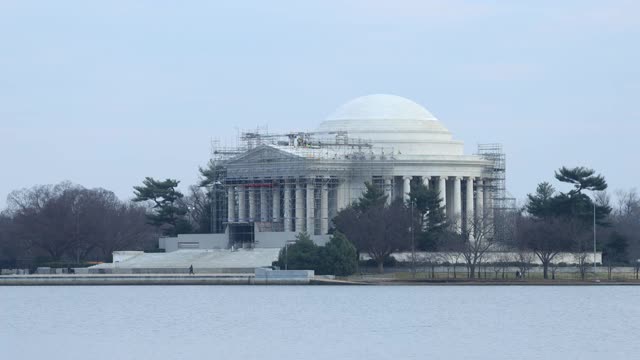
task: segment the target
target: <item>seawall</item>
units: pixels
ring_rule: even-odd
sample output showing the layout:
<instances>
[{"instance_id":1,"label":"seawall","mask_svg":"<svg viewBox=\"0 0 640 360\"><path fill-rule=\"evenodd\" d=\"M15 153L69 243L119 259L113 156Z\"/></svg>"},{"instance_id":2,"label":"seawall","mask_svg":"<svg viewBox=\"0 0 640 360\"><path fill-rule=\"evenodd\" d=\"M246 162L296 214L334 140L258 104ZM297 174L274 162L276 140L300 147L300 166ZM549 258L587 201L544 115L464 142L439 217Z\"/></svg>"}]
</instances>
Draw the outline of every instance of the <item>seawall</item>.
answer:
<instances>
[{"instance_id":1,"label":"seawall","mask_svg":"<svg viewBox=\"0 0 640 360\"><path fill-rule=\"evenodd\" d=\"M290 278L286 277L264 278L257 277L253 274L235 274L195 275L173 274L111 274L107 275L30 275L0 276L0 286L44 286L103 285L256 285L260 284L269 285L305 285L310 283L310 278Z\"/></svg>"}]
</instances>

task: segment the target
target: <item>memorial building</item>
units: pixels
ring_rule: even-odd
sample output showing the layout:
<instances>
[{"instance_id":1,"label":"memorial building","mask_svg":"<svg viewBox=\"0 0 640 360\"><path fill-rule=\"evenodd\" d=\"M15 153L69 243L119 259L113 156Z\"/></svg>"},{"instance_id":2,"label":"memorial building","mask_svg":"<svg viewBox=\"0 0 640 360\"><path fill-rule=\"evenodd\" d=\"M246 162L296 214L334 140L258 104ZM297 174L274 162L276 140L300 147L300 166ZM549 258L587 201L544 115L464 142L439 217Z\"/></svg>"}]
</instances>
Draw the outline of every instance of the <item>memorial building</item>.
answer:
<instances>
[{"instance_id":1,"label":"memorial building","mask_svg":"<svg viewBox=\"0 0 640 360\"><path fill-rule=\"evenodd\" d=\"M400 96L377 94L356 98L339 107L314 129L274 134L260 131L242 133L237 147L229 148L215 147L212 160L221 173L214 192L216 205L213 214L218 234L165 238L160 245L168 251L184 248L235 248L239 247L280 248L301 232L307 232L319 245L327 241L334 216L361 196L367 182L379 187L388 195L388 201L407 199L412 183L420 183L438 190L447 216L465 226L475 217L494 208L504 196L504 155L498 144L480 145L477 154L465 154L462 140L456 140L442 122L421 105Z\"/></svg>"}]
</instances>

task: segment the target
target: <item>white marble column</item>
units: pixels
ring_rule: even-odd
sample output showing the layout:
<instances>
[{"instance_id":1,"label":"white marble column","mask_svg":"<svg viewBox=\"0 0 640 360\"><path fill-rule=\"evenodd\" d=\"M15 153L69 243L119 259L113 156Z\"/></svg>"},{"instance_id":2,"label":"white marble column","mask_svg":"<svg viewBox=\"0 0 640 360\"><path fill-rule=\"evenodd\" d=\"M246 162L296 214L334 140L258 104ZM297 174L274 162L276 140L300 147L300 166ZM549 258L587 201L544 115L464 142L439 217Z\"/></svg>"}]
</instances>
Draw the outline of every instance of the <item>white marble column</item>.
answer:
<instances>
[{"instance_id":1,"label":"white marble column","mask_svg":"<svg viewBox=\"0 0 640 360\"><path fill-rule=\"evenodd\" d=\"M454 185L453 200L453 220L458 222L460 228L462 227L461 216L461 178L457 176L454 178L454 182L453 187Z\"/></svg>"},{"instance_id":2,"label":"white marble column","mask_svg":"<svg viewBox=\"0 0 640 360\"><path fill-rule=\"evenodd\" d=\"M392 183L391 178L387 177L385 177L384 180L384 192L387 197L386 199L386 203L387 205L391 204L392 200Z\"/></svg>"},{"instance_id":3,"label":"white marble column","mask_svg":"<svg viewBox=\"0 0 640 360\"><path fill-rule=\"evenodd\" d=\"M403 197L402 197L405 202L409 201L410 197L410 182L412 177L410 176L404 176L403 179Z\"/></svg>"},{"instance_id":4,"label":"white marble column","mask_svg":"<svg viewBox=\"0 0 640 360\"><path fill-rule=\"evenodd\" d=\"M280 199L281 201L280 191L280 187L275 184L274 184L272 188L272 220L275 224L276 223L280 221L280 212L281 206Z\"/></svg>"},{"instance_id":5,"label":"white marble column","mask_svg":"<svg viewBox=\"0 0 640 360\"><path fill-rule=\"evenodd\" d=\"M447 199L446 194L446 177L444 176L439 176L439 181L438 186L439 196L441 201L441 205L445 210L445 212L447 208L446 199Z\"/></svg>"},{"instance_id":6,"label":"white marble column","mask_svg":"<svg viewBox=\"0 0 640 360\"><path fill-rule=\"evenodd\" d=\"M336 211L338 212L345 208L347 205L347 194L345 190L347 181L343 179L338 179L338 180L335 186L336 206Z\"/></svg>"},{"instance_id":7,"label":"white marble column","mask_svg":"<svg viewBox=\"0 0 640 360\"><path fill-rule=\"evenodd\" d=\"M248 190L249 206L249 221L252 222L256 220L256 192L255 188L249 188Z\"/></svg>"},{"instance_id":8,"label":"white marble column","mask_svg":"<svg viewBox=\"0 0 640 360\"><path fill-rule=\"evenodd\" d=\"M262 222L266 222L269 220L268 215L269 204L268 201L268 189L265 187L261 187L260 190L260 221Z\"/></svg>"},{"instance_id":9,"label":"white marble column","mask_svg":"<svg viewBox=\"0 0 640 360\"><path fill-rule=\"evenodd\" d=\"M329 197L328 180L323 180L321 191L320 217L320 235L324 235L328 233L329 229Z\"/></svg>"},{"instance_id":10,"label":"white marble column","mask_svg":"<svg viewBox=\"0 0 640 360\"><path fill-rule=\"evenodd\" d=\"M490 181L486 180L484 180L483 202L483 213L486 218L488 214L491 210L491 186Z\"/></svg>"},{"instance_id":11,"label":"white marble column","mask_svg":"<svg viewBox=\"0 0 640 360\"><path fill-rule=\"evenodd\" d=\"M465 213L466 219L466 229L469 234L472 235L471 233L473 230L474 221L473 192L473 177L467 177L466 180L466 215Z\"/></svg>"},{"instance_id":12,"label":"white marble column","mask_svg":"<svg viewBox=\"0 0 640 360\"><path fill-rule=\"evenodd\" d=\"M483 194L484 199L483 210L483 230L484 236L492 236L494 230L493 228L494 224L493 219L494 215L493 201L492 197L494 188L493 190L492 186L491 181L485 178L484 182L484 186L485 186Z\"/></svg>"},{"instance_id":13,"label":"white marble column","mask_svg":"<svg viewBox=\"0 0 640 360\"><path fill-rule=\"evenodd\" d=\"M233 186L229 186L227 190L228 190L228 195L227 199L228 207L228 213L227 222L230 223L235 222L235 193L234 188Z\"/></svg>"},{"instance_id":14,"label":"white marble column","mask_svg":"<svg viewBox=\"0 0 640 360\"><path fill-rule=\"evenodd\" d=\"M285 181L287 181L285 178L284 191L284 215L283 213L284 221L284 232L289 232L293 230L291 225L292 219L292 201L291 190L292 192L291 185Z\"/></svg>"},{"instance_id":15,"label":"white marble column","mask_svg":"<svg viewBox=\"0 0 640 360\"><path fill-rule=\"evenodd\" d=\"M304 200L304 184L302 180L298 180L296 183L295 198L295 232L299 233L305 231L305 220L304 215L305 217Z\"/></svg>"},{"instance_id":16,"label":"white marble column","mask_svg":"<svg viewBox=\"0 0 640 360\"><path fill-rule=\"evenodd\" d=\"M315 235L315 178L308 178L306 186L306 227L308 235Z\"/></svg>"},{"instance_id":17,"label":"white marble column","mask_svg":"<svg viewBox=\"0 0 640 360\"><path fill-rule=\"evenodd\" d=\"M246 203L246 191L245 186L241 185L237 187L238 197L238 221L241 222L246 222L247 220Z\"/></svg>"},{"instance_id":18,"label":"white marble column","mask_svg":"<svg viewBox=\"0 0 640 360\"><path fill-rule=\"evenodd\" d=\"M428 189L430 185L429 186L430 177L428 176L423 176L421 179L424 186Z\"/></svg>"},{"instance_id":19,"label":"white marble column","mask_svg":"<svg viewBox=\"0 0 640 360\"><path fill-rule=\"evenodd\" d=\"M477 218L480 219L483 217L484 197L483 181L481 178L477 178L476 183L476 204L475 213Z\"/></svg>"}]
</instances>

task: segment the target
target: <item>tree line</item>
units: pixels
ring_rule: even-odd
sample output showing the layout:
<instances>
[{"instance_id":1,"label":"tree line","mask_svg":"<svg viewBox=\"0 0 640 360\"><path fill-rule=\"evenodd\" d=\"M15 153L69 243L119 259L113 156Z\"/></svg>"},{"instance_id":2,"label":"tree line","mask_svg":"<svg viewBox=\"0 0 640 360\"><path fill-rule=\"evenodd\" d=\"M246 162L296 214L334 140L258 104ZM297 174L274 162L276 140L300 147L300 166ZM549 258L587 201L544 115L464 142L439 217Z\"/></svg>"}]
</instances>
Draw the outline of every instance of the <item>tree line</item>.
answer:
<instances>
[{"instance_id":1,"label":"tree line","mask_svg":"<svg viewBox=\"0 0 640 360\"><path fill-rule=\"evenodd\" d=\"M146 208L133 203L120 201L113 192L99 188L90 190L67 181L56 185L42 185L10 192L7 208L0 214L0 258L3 267L29 267L37 265L53 263L80 263L84 261L109 261L114 250L140 250L150 248L156 237L156 230L147 223Z\"/></svg>"},{"instance_id":2,"label":"tree line","mask_svg":"<svg viewBox=\"0 0 640 360\"><path fill-rule=\"evenodd\" d=\"M584 277L588 269L593 249L593 216L595 212L598 251L603 251L603 262L610 271L617 266L637 266L640 255L640 197L635 190L617 192L615 204L611 200L604 177L596 174L594 170L581 167L569 168L564 167L555 172L554 179L561 185L570 186L569 192L558 191L550 181L540 183L521 208L491 212L483 208L471 219L452 218L445 215L439 192L420 183L411 184L408 201L387 199L383 189L367 182L366 190L358 200L338 213L332 221L331 231L338 235L339 246L329 248L335 256L336 248L348 251L345 241L352 245L358 255L367 255L382 273L392 253L415 250L440 254L441 258L428 261L443 263L465 263L470 277L475 277L490 251L509 251L520 254L519 263L530 263L529 255L533 254L542 262L544 278L553 277L558 266L557 255L563 252L575 252L575 262ZM172 179L159 180L149 177L135 187L133 201L121 201L111 192L102 188L90 189L67 182L13 191L8 197L6 209L0 213L0 266L9 267L19 265L28 266L50 262L110 261L112 252L118 250L155 250L157 236L171 236L181 233L223 232L222 215L226 210L226 193L223 188L224 168L211 163L200 169L201 182L189 187L186 196L178 190L179 181ZM326 247L316 247L310 265L319 271L326 260ZM297 243L287 248L294 253L293 267L298 266L296 260ZM349 259L350 255L341 254L342 259Z\"/></svg>"},{"instance_id":3,"label":"tree line","mask_svg":"<svg viewBox=\"0 0 640 360\"><path fill-rule=\"evenodd\" d=\"M7 207L0 212L0 268L33 267L42 265L61 266L70 264L77 265L87 262L111 262L113 251L124 250L157 251L157 236L173 236L179 233L205 233L222 231L222 223L212 212L227 209L223 198L215 198L223 191L220 181L224 174L223 169L212 162L200 170L201 179L198 184L189 186L187 196L178 190L179 181L174 179L159 180L149 177L145 178L142 184L133 188L134 198L130 201L122 201L111 191L101 188L89 189L67 181L53 185L40 185L13 191L7 196Z\"/></svg>"}]
</instances>

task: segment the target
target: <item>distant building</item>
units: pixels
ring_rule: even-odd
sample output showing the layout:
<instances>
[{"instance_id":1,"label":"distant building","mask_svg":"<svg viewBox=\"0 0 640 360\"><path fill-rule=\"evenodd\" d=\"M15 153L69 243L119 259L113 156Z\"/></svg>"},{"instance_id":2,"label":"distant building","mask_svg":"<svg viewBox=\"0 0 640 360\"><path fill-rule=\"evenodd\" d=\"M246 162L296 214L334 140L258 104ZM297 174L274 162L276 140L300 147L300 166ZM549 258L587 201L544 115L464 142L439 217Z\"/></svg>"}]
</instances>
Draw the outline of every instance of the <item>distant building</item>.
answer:
<instances>
[{"instance_id":1,"label":"distant building","mask_svg":"<svg viewBox=\"0 0 640 360\"><path fill-rule=\"evenodd\" d=\"M465 224L482 211L491 211L504 196L504 157L500 148L480 150L481 155L464 155L462 140L456 140L443 124L425 108L407 98L391 95L369 95L354 99L341 106L313 131L272 134L264 132L246 132L241 135L239 147L230 148L216 147L213 160L222 169L213 220L224 233L160 239L160 246L169 251L183 248L282 247L298 233L306 230L319 245L327 241L332 217L360 197L367 181L383 189L388 196L388 201L408 198L411 183L418 182L439 190L447 216Z\"/></svg>"}]
</instances>

